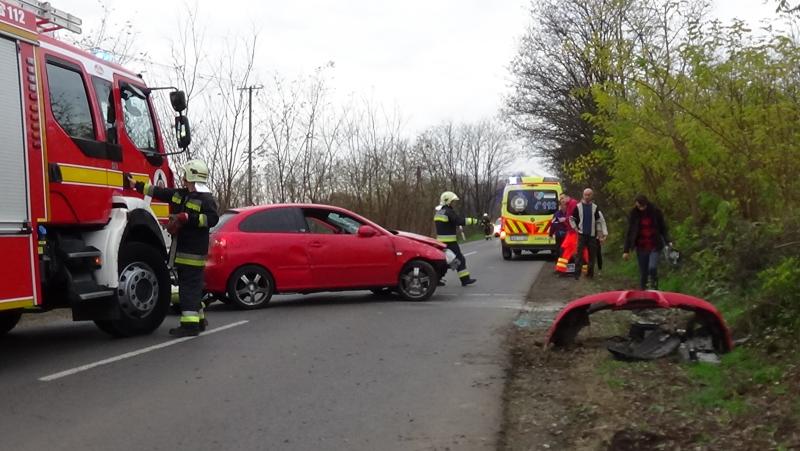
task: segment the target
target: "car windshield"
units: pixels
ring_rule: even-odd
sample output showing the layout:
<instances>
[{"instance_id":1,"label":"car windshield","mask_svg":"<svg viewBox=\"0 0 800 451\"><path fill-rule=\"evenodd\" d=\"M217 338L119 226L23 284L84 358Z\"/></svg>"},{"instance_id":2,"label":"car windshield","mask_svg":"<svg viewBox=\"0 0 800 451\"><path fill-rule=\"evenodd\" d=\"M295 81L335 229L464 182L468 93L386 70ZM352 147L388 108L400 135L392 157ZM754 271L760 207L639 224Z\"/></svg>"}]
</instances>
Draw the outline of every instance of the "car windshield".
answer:
<instances>
[{"instance_id":1,"label":"car windshield","mask_svg":"<svg viewBox=\"0 0 800 451\"><path fill-rule=\"evenodd\" d=\"M553 215L558 209L558 193L554 190L532 190L515 190L509 191L507 198L507 208L510 213L514 215Z\"/></svg>"}]
</instances>

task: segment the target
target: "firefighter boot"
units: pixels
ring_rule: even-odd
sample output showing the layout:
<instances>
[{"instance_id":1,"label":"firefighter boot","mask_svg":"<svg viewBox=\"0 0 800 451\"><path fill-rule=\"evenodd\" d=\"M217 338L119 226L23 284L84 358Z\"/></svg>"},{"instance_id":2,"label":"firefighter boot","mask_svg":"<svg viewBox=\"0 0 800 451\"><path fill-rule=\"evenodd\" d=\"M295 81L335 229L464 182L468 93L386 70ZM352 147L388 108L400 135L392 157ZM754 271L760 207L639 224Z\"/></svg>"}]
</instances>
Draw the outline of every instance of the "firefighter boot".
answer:
<instances>
[{"instance_id":1,"label":"firefighter boot","mask_svg":"<svg viewBox=\"0 0 800 451\"><path fill-rule=\"evenodd\" d=\"M468 276L466 276L461 278L461 285L463 286L467 286L475 283L477 280Z\"/></svg>"},{"instance_id":2,"label":"firefighter boot","mask_svg":"<svg viewBox=\"0 0 800 451\"><path fill-rule=\"evenodd\" d=\"M200 322L181 322L179 327L168 330L170 335L177 338L193 336L198 336L200 332Z\"/></svg>"}]
</instances>

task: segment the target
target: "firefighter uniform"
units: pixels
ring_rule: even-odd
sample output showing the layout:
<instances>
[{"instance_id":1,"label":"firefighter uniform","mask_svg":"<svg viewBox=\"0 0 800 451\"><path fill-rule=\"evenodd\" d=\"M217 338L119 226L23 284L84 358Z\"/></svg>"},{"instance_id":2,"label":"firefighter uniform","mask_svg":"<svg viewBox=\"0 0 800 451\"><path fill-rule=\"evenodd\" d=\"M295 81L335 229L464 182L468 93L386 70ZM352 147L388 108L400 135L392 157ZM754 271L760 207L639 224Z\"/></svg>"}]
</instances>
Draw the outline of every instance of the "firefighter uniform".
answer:
<instances>
[{"instance_id":1,"label":"firefighter uniform","mask_svg":"<svg viewBox=\"0 0 800 451\"><path fill-rule=\"evenodd\" d=\"M478 224L478 220L474 218L464 218L455 212L451 205L452 201L458 200L458 198L453 192L444 192L441 197L441 205L437 210L434 217L434 221L436 229L437 239L446 245L455 255L459 262L457 269L462 286L466 286L477 281L471 277L469 272L466 268L466 261L460 249L457 239L457 228L461 226Z\"/></svg>"},{"instance_id":2,"label":"firefighter uniform","mask_svg":"<svg viewBox=\"0 0 800 451\"><path fill-rule=\"evenodd\" d=\"M180 327L169 331L172 336L195 336L207 326L202 301L204 278L204 271L209 245L209 229L217 224L219 219L216 202L205 186L208 170L204 163L196 159L186 163L184 179L199 188L202 192L185 189L172 189L154 186L148 183L136 182L135 189L140 193L170 204L172 214L167 228L176 242L174 262L178 277L180 313Z\"/></svg>"}]
</instances>

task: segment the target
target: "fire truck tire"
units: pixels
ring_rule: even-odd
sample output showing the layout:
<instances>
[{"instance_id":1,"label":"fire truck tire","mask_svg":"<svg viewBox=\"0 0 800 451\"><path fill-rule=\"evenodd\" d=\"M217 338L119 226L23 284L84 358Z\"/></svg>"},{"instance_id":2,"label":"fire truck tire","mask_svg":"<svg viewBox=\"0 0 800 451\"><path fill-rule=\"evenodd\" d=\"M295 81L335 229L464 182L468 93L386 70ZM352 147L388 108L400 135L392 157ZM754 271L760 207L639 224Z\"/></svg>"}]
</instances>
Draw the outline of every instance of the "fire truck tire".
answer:
<instances>
[{"instance_id":1,"label":"fire truck tire","mask_svg":"<svg viewBox=\"0 0 800 451\"><path fill-rule=\"evenodd\" d=\"M19 321L21 317L21 312L19 311L0 312L0 335L4 335L10 331L16 326Z\"/></svg>"},{"instance_id":2,"label":"fire truck tire","mask_svg":"<svg viewBox=\"0 0 800 451\"><path fill-rule=\"evenodd\" d=\"M118 270L120 280L114 307L119 310L119 319L95 321L98 327L105 332L117 337L126 337L151 333L161 325L170 307L171 291L169 272L163 256L150 245L138 242L129 242L122 245L119 253Z\"/></svg>"}]
</instances>

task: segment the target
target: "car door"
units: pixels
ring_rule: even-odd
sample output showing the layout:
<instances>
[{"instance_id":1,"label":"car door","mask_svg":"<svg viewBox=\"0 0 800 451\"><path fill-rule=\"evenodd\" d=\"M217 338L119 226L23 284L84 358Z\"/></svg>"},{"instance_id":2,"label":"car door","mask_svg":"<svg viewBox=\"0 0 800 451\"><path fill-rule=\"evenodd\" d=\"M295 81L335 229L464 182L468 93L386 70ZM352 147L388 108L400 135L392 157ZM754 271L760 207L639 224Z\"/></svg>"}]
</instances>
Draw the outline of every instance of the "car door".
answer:
<instances>
[{"instance_id":1,"label":"car door","mask_svg":"<svg viewBox=\"0 0 800 451\"><path fill-rule=\"evenodd\" d=\"M310 263L314 283L320 288L363 288L395 284L398 276L392 273L392 265L396 257L390 238L376 229L377 234L369 237L359 236L358 230L364 223L354 217L340 211L321 208L305 208L302 213L308 226Z\"/></svg>"},{"instance_id":2,"label":"car door","mask_svg":"<svg viewBox=\"0 0 800 451\"><path fill-rule=\"evenodd\" d=\"M238 259L244 264L257 264L266 268L272 273L277 289L281 291L292 291L310 288L313 283L309 262L308 243L309 237L305 230L305 226L300 210L293 207L276 207L253 212L239 223L239 231L244 237L244 255Z\"/></svg>"}]
</instances>

